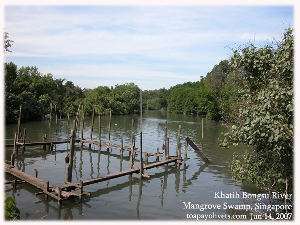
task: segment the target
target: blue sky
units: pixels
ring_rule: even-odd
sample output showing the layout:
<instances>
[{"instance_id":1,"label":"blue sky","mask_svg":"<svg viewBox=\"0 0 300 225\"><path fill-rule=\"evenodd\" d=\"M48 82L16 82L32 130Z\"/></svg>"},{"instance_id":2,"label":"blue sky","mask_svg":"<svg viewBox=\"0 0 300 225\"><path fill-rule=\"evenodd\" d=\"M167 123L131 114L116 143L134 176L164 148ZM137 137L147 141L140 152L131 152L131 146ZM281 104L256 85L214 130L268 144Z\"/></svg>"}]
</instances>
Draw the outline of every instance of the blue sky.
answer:
<instances>
[{"instance_id":1,"label":"blue sky","mask_svg":"<svg viewBox=\"0 0 300 225\"><path fill-rule=\"evenodd\" d=\"M274 39L280 40L285 28L290 27L294 28L294 4L259 4L255 5L247 4L242 5L232 4L217 5L189 4L159 4L155 5L131 4L90 4L84 5L82 1L80 5L68 3L61 5L45 4L13 4L9 3L4 5L4 29L14 42L11 53L5 53L5 62L14 62L19 68L23 66L36 66L42 74L51 73L54 78L64 78L83 88L94 88L100 86L111 86L133 82L144 90L166 88L190 81L197 81L222 60L228 59L232 52L231 48L245 45L250 41L259 47Z\"/></svg>"}]
</instances>

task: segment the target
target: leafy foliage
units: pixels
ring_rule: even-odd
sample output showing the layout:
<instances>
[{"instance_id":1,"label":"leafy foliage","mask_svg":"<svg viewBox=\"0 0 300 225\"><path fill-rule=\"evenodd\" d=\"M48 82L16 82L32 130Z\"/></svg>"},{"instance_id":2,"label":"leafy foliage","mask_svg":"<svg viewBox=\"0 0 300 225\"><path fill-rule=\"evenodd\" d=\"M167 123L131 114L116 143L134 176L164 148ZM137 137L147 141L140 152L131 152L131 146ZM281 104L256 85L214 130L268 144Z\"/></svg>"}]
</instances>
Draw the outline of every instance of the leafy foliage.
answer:
<instances>
[{"instance_id":1,"label":"leafy foliage","mask_svg":"<svg viewBox=\"0 0 300 225\"><path fill-rule=\"evenodd\" d=\"M231 65L234 70L243 70L244 87L241 89L242 99L239 115L242 121L238 126L234 125L231 132L225 134L224 142L220 145L227 147L231 144L237 144L241 142L254 147L252 152L246 152L241 158L235 153L231 168L235 179L242 180L247 180L263 186L269 190L272 188L278 190L291 190L293 183L293 141L294 135L293 128L293 103L294 45L293 32L291 29L287 29L283 36L283 41L277 42L277 46L268 45L262 48L258 48L251 44L245 48L236 50L231 59Z\"/></svg>"},{"instance_id":2,"label":"leafy foliage","mask_svg":"<svg viewBox=\"0 0 300 225\"><path fill-rule=\"evenodd\" d=\"M5 209L5 219L7 220L11 220L20 219L20 210L17 208L16 203L14 199L10 197L6 197L4 201Z\"/></svg>"}]
</instances>

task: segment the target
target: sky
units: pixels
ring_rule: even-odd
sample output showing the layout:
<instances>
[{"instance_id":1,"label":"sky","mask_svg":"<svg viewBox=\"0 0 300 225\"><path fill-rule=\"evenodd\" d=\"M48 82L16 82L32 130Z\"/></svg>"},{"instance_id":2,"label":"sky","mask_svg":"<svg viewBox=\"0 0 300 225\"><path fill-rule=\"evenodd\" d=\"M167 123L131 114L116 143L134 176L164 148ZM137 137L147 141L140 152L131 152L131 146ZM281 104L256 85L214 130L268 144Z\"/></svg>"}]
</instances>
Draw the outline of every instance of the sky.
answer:
<instances>
[{"instance_id":1,"label":"sky","mask_svg":"<svg viewBox=\"0 0 300 225\"><path fill-rule=\"evenodd\" d=\"M143 90L151 90L163 88L167 89L178 84L199 81L201 76L205 76L216 65L223 60L229 59L233 49L243 46L251 42L258 46L263 46L274 40L281 40L282 34L286 28L294 28L294 5L286 1L282 4L277 4L273 1L269 4L225 4L200 4L187 1L180 4L114 4L105 2L86 4L82 1L77 4L70 3L60 4L51 3L47 4L20 4L9 1L3 6L4 14L4 30L14 42L10 53L5 53L4 62L14 62L19 68L23 66L36 66L43 75L52 74L54 79L63 79L70 81L82 88L95 88L99 86L113 86L133 82Z\"/></svg>"}]
</instances>

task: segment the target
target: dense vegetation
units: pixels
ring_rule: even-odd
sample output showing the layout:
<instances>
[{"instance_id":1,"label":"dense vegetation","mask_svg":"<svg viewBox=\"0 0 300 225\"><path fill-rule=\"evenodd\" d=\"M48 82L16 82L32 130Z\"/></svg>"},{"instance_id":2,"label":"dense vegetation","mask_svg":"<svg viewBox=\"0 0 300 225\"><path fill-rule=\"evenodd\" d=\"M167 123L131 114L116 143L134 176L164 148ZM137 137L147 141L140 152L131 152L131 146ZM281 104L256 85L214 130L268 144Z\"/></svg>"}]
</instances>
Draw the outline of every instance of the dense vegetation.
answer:
<instances>
[{"instance_id":1,"label":"dense vegetation","mask_svg":"<svg viewBox=\"0 0 300 225\"><path fill-rule=\"evenodd\" d=\"M294 41L293 30L287 29L283 35L282 41L269 44L263 47L257 47L250 43L244 47L234 50L231 58L220 62L204 77L199 77L199 81L179 84L169 89L149 90L143 91L143 109L164 109L171 113L201 115L213 120L220 120L233 123L232 130L225 135L225 140L221 145L225 147L242 142L253 147L253 151L235 155L231 166L233 177L239 180L253 182L270 190L290 192L293 186L293 116L294 108L293 104L294 48ZM111 109L113 114L127 114L138 113L140 109L139 102L140 88L133 83L129 83L112 87L100 86L94 89L82 89L71 82L63 79L56 79L50 74L44 75L40 73L36 67L23 67L18 69L14 62L5 63L5 117L6 123L13 123L17 121L20 103L22 106L22 120L41 120L44 115L49 113L51 105L55 106L55 110L60 116L75 115L79 104L83 104L85 115L91 115L94 106L97 114L107 114Z\"/></svg>"},{"instance_id":2,"label":"dense vegetation","mask_svg":"<svg viewBox=\"0 0 300 225\"><path fill-rule=\"evenodd\" d=\"M293 166L294 148L293 144L294 136L293 116L294 110L293 102L294 54L294 39L292 30L288 29L283 35L282 41L279 41L274 44L269 44L262 48L258 48L251 44L243 48L235 50L230 62L232 69L243 71L243 87L240 92L241 94L239 106L239 117L242 121L238 124L233 126L231 132L227 133L224 141L221 145L225 146L242 142L253 147L253 151L240 154L235 154L231 166L233 177L239 180L252 182L267 189L270 192L275 190L285 194L293 192Z\"/></svg>"},{"instance_id":3,"label":"dense vegetation","mask_svg":"<svg viewBox=\"0 0 300 225\"><path fill-rule=\"evenodd\" d=\"M127 114L138 113L140 109L139 103L140 93L140 88L133 83L124 84L113 87L100 86L93 89L82 89L71 82L64 79L56 79L50 74L43 75L39 72L37 67L24 67L18 68L13 62L5 63L5 117L6 123L13 123L17 122L20 105L22 104L22 120L26 121L39 120L43 119L45 115L50 113L52 107L52 113L57 113L58 116L75 115L79 104L83 104L85 115L91 115L93 106L97 114L108 114L111 109L113 114L118 114L123 115ZM203 115L210 119L232 121L236 119L237 115L237 91L240 83L238 77L232 73L228 75L229 66L227 60L223 60L208 73L206 77L197 82L189 82L172 87L168 90L164 88L157 90L147 90L143 91L143 109L155 110L156 109L164 109L173 113Z\"/></svg>"}]
</instances>

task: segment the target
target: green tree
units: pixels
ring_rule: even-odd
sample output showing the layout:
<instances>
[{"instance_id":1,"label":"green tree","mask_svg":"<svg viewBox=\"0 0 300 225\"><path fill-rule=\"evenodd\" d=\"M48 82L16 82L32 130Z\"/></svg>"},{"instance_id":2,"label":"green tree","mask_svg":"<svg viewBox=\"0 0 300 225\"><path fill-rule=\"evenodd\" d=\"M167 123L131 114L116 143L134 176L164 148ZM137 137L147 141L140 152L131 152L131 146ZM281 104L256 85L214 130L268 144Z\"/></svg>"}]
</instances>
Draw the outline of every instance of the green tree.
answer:
<instances>
[{"instance_id":1,"label":"green tree","mask_svg":"<svg viewBox=\"0 0 300 225\"><path fill-rule=\"evenodd\" d=\"M294 64L294 38L292 29L287 29L283 35L282 41L278 41L275 46L270 44L264 47L256 47L251 43L244 48L235 50L231 60L231 65L234 70L242 71L244 82L242 93L240 112L241 123L233 126L231 132L225 134L224 142L220 145L227 147L231 144L236 144L242 142L253 147L253 151L249 151L242 154L235 154L231 166L233 177L239 180L252 182L260 186L265 188L269 191L273 190L288 193L293 192L293 158L294 154L293 143L294 136L293 125L293 86Z\"/></svg>"},{"instance_id":2,"label":"green tree","mask_svg":"<svg viewBox=\"0 0 300 225\"><path fill-rule=\"evenodd\" d=\"M10 63L6 63L4 64L5 70L5 116L5 122L8 123L13 123L17 121L17 109L19 106L19 102L16 94L14 94L16 91L16 87L14 83L15 80L17 76L17 67L18 66L11 62Z\"/></svg>"},{"instance_id":3,"label":"green tree","mask_svg":"<svg viewBox=\"0 0 300 225\"><path fill-rule=\"evenodd\" d=\"M138 113L140 110L140 100L139 102L140 96L140 88L136 85L133 83L126 83L128 84L120 85L116 85L114 89L113 90L114 105L112 108L114 114L129 114Z\"/></svg>"},{"instance_id":4,"label":"green tree","mask_svg":"<svg viewBox=\"0 0 300 225\"><path fill-rule=\"evenodd\" d=\"M88 115L92 115L93 106L97 106L95 108L95 113L99 115L108 114L113 101L113 99L111 99L111 91L109 87L104 86L100 86L94 89L89 89L84 91L85 95L85 97L83 101L85 113Z\"/></svg>"},{"instance_id":5,"label":"green tree","mask_svg":"<svg viewBox=\"0 0 300 225\"><path fill-rule=\"evenodd\" d=\"M221 119L222 115L222 108L220 108L224 105L222 104L223 96L223 92L225 80L229 74L230 70L229 64L228 60L222 60L219 64L215 65L211 71L211 72L207 73L207 75L205 79L205 83L206 87L210 89L209 102L209 108L207 117L214 120L218 120Z\"/></svg>"}]
</instances>

